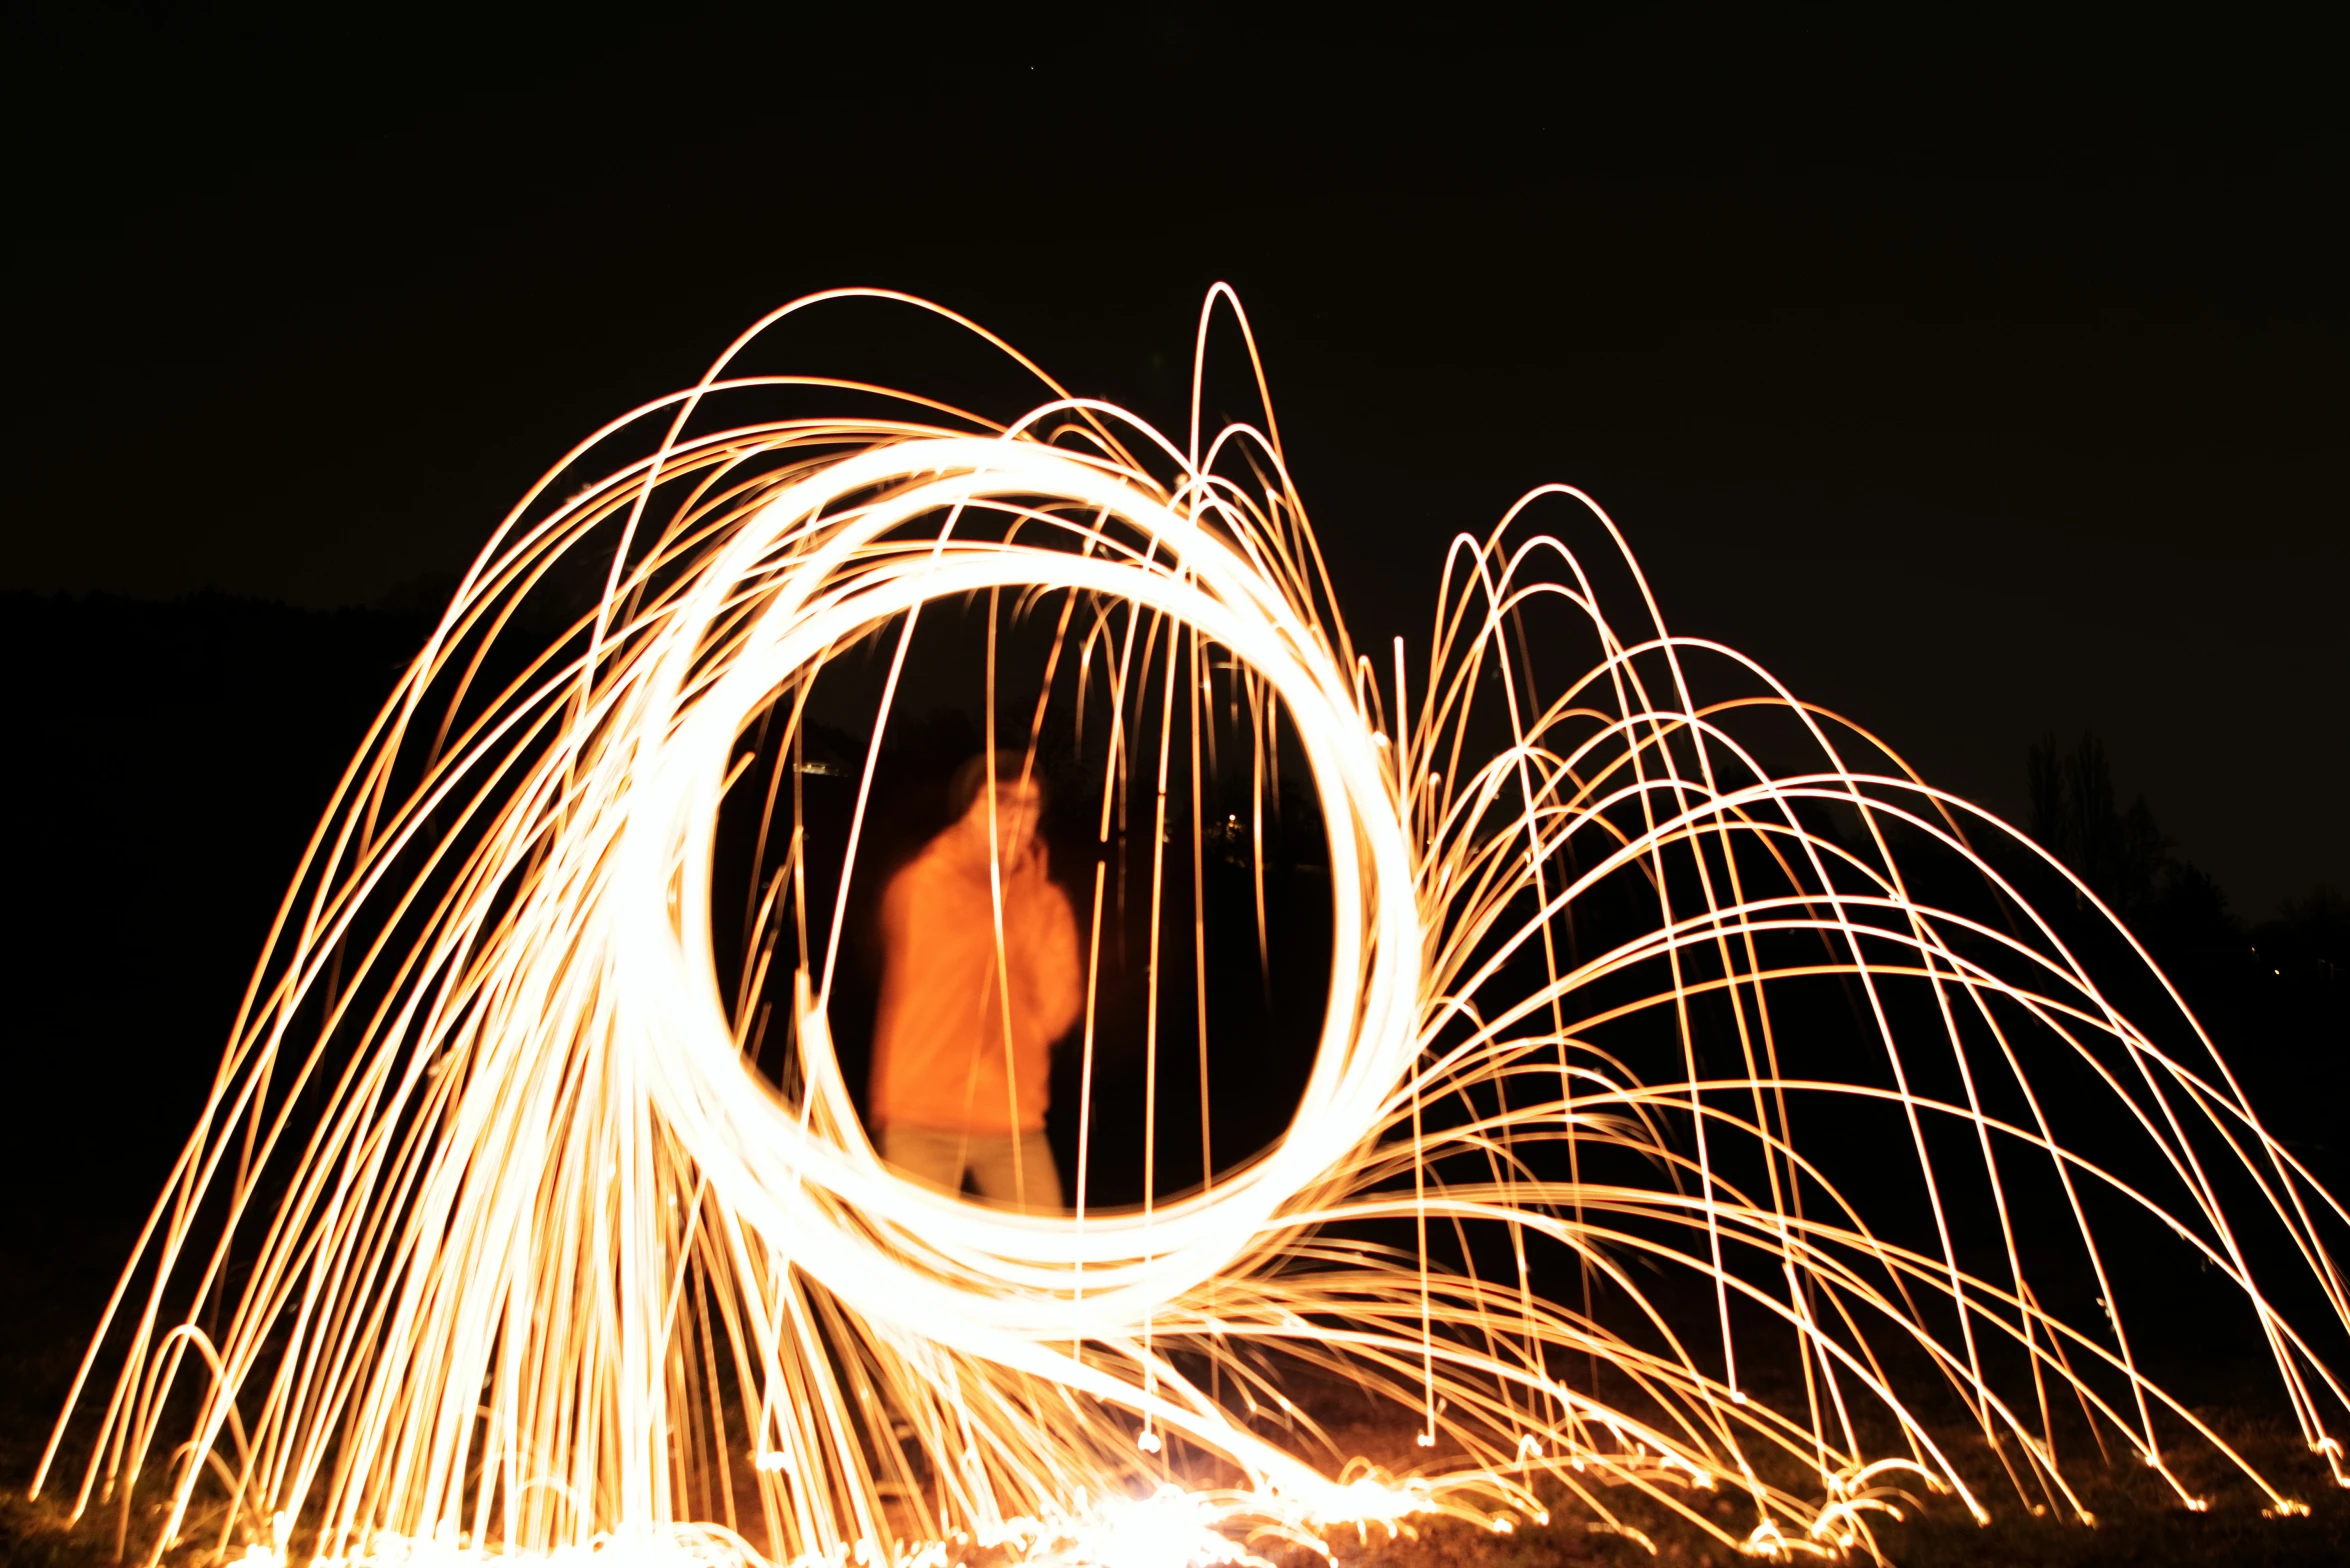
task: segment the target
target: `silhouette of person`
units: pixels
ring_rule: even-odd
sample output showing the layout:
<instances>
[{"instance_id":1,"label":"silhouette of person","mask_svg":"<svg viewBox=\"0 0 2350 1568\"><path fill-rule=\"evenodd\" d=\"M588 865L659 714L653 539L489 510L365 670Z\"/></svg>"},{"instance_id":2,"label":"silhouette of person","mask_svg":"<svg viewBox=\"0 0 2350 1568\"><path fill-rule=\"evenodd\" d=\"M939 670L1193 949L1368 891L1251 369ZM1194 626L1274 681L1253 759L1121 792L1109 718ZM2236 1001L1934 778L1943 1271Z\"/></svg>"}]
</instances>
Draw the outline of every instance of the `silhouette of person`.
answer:
<instances>
[{"instance_id":1,"label":"silhouette of person","mask_svg":"<svg viewBox=\"0 0 2350 1568\"><path fill-rule=\"evenodd\" d=\"M998 755L992 779L984 755L964 765L950 783L949 802L956 819L890 880L882 900L883 970L874 1040L869 1114L885 1161L918 1180L953 1193L969 1175L982 1198L1039 1213L1062 1207L1060 1178L1043 1128L1050 1090L1050 1048L1076 1019L1081 1001L1076 925L1068 898L1050 878L1037 826L1046 798L1017 756Z\"/></svg>"}]
</instances>

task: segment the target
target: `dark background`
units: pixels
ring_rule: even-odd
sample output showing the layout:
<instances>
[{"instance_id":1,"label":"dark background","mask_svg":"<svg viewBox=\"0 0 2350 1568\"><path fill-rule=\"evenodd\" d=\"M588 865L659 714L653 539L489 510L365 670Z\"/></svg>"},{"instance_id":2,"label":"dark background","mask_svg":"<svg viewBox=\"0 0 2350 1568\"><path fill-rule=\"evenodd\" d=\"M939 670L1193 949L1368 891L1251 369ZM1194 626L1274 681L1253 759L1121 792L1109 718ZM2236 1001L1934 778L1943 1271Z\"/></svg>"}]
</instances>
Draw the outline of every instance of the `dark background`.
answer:
<instances>
[{"instance_id":1,"label":"dark background","mask_svg":"<svg viewBox=\"0 0 2350 1568\"><path fill-rule=\"evenodd\" d=\"M0 649L7 662L9 1184L13 1345L45 1345L37 1316L84 1322L188 1124L275 901L341 764L468 557L531 480L602 421L685 383L761 312L811 289L865 282L925 293L1003 333L1071 386L1179 424L1198 304L1211 281L1235 283L1263 344L1286 446L1361 644L1423 633L1444 543L1549 479L1582 485L1622 523L1677 631L1722 639L1885 737L1928 777L2024 821L2030 743L2098 732L2123 803L2143 793L2175 855L2217 879L2244 945L2284 901L2350 882L2345 677L2343 122L2334 38L2246 11L2100 14L1582 6L1543 26L1456 8L1417 22L1215 6L816 18L676 4L511 22L435 7L340 8L290 19L95 4L14 10L0 39L8 171ZM2211 1012L2254 1057L2249 1086L2292 1137L2330 1137L2300 1054L2342 1037L2338 970L2307 970L2288 1005L2246 999L2240 953L2207 975ZM868 313L805 330L803 370L905 378L1003 401L1002 387ZM7 1383L52 1400L47 1364Z\"/></svg>"},{"instance_id":2,"label":"dark background","mask_svg":"<svg viewBox=\"0 0 2350 1568\"><path fill-rule=\"evenodd\" d=\"M1442 543L1546 479L1583 485L1624 523L1678 629L1725 639L1892 739L1933 778L2020 817L2027 740L2092 725L2171 835L2255 919L2320 881L2350 882L2340 598L2350 558L2333 471L2345 429L2341 98L2329 36L2252 12L2047 15L1579 6L1547 26L1464 10L1422 23L1207 6L938 20L910 10L831 20L688 5L575 11L559 24L406 6L317 12L295 21L95 4L18 12L10 37L6 586L166 598L204 587L320 608L430 595L541 468L603 419L684 383L762 310L816 287L878 282L932 295L1003 332L1071 384L1175 421L1204 286L1234 281L1261 332L1288 447L1361 634L1419 630ZM810 338L811 369L892 368L868 341Z\"/></svg>"}]
</instances>

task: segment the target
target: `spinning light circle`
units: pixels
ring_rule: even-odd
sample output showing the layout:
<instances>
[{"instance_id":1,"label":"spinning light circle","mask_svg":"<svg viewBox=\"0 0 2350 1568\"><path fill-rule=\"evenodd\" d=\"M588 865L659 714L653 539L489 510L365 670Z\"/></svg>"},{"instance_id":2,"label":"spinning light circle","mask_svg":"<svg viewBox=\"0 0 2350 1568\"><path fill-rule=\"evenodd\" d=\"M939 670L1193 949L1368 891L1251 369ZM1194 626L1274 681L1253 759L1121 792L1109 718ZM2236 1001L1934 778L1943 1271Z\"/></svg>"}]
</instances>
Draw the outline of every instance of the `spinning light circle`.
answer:
<instances>
[{"instance_id":1,"label":"spinning light circle","mask_svg":"<svg viewBox=\"0 0 2350 1568\"><path fill-rule=\"evenodd\" d=\"M617 1025L638 1051L654 1102L728 1201L763 1233L795 1237L795 1262L869 1318L1000 1359L1016 1353L1003 1337L1051 1342L1139 1334L1157 1308L1231 1267L1277 1209L1329 1175L1377 1125L1383 1104L1414 1053L1419 929L1412 868L1389 777L1354 708L1354 686L1270 582L1184 515L1083 458L1024 443L915 440L828 469L777 496L712 565L679 615L638 727L662 739L629 752L610 901L623 915L613 953L618 989L635 1011ZM1292 1131L1264 1158L1200 1194L1141 1213L1068 1222L980 1210L887 1173L862 1139L810 1135L788 1105L746 1090L740 1047L717 987L707 918L717 810L734 744L775 692L838 647L933 599L1000 588L1041 587L1093 592L1158 612L1236 651L1295 717L1329 821L1352 826L1333 835L1334 972L1361 982L1332 988L1314 1074ZM1049 498L1130 523L1166 549L1151 565L1084 558L1048 548L990 543L834 570L906 518L970 507L988 497ZM859 490L908 484L841 530L803 570L815 586L787 591L746 628L725 673L681 715L678 696L708 635L708 617L781 539ZM836 1129L857 1126L846 1086L827 1053L815 1077ZM862 1232L837 1224L829 1204L847 1202L869 1223ZM1071 1294L1070 1266L1084 1265L1085 1294Z\"/></svg>"},{"instance_id":2,"label":"spinning light circle","mask_svg":"<svg viewBox=\"0 0 2350 1568\"><path fill-rule=\"evenodd\" d=\"M1767 1557L1872 1550L1871 1523L1921 1488L1983 1513L1980 1481L1908 1408L1896 1342L1962 1395L2023 1504L2086 1516L2059 1460L2068 1402L2165 1476L2177 1442L2225 1444L2142 1371L2110 1234L2142 1224L2241 1291L2303 1433L2340 1480L2338 1355L2350 1300L2330 1249L2346 1213L2261 1126L2200 1028L2117 925L2049 917L2035 897L2091 902L2046 856L1724 647L1671 634L1613 523L1577 491L1542 490L1447 557L1428 645L1367 660L1350 643L1270 420L1228 429L1178 446L1117 409L1063 392L1009 425L855 382L743 372L742 355L780 320L836 294L786 306L729 350L697 387L619 420L557 465L492 538L353 761L290 889L204 1113L140 1241L50 1447L90 1442L77 1509L159 1474L169 1500L150 1548L334 1563L612 1555L695 1562L1217 1562L1440 1514L1495 1530L1565 1515L1638 1536L1637 1512ZM1247 784L1221 843L1254 880L1257 952L1267 958L1265 783L1294 744L1325 841L1331 978L1296 1114L1256 1158L1219 1170L1203 1121L1197 1190L1163 1194L1148 1152L1139 1209L1088 1202L1083 1099L1077 1209L1057 1217L968 1204L893 1174L868 1141L832 1038L835 980L883 738L918 625L941 605L985 605L987 724L997 725L1007 623L1051 628L1027 731L1003 740L1035 767L1048 718L1072 721L1095 825L1082 1056L1092 1085L1111 862L1148 860L1147 1082L1157 1084L1162 957L1191 942L1202 1118L1210 1102L1205 800ZM858 649L890 652L842 845L819 844L800 801L811 694ZM764 815L790 851L753 896L735 996L721 989L720 810L765 768ZM1348 1461L1292 1395L1301 1374L1346 1377L1417 1435L1411 1453ZM1168 857L1189 858L1192 932L1162 932ZM2067 943L2121 952L2128 1006ZM1563 507L1593 548L1530 531L1541 506ZM755 1069L779 998L784 1066ZM2242 1466L2272 1513L2301 1505ZM1735 1524L1691 1497L1736 1496Z\"/></svg>"}]
</instances>

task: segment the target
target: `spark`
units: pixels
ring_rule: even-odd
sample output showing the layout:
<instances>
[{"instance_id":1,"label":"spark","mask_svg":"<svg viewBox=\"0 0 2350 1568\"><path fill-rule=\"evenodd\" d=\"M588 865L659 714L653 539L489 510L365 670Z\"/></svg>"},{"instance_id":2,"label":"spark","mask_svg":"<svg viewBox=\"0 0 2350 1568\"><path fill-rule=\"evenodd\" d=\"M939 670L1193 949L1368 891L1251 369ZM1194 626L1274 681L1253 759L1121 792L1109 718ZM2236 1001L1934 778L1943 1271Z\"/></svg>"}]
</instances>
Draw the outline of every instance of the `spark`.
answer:
<instances>
[{"instance_id":1,"label":"spark","mask_svg":"<svg viewBox=\"0 0 2350 1568\"><path fill-rule=\"evenodd\" d=\"M878 390L738 369L743 352L800 310L849 298L939 308L852 290L797 302L758 324L694 388L617 421L552 468L488 542L343 777L282 908L204 1109L97 1333L35 1487L73 1431L89 1444L76 1513L159 1474L169 1502L152 1557L189 1531L255 1564L558 1562L1214 1564L1447 1518L1500 1534L1562 1514L1648 1542L1609 1499L1637 1493L1726 1547L1774 1558L1868 1550L1894 1476L1985 1511L1878 1351L1904 1342L1963 1392L2025 1505L2087 1517L2056 1458L2052 1388L2168 1472L2160 1438L2185 1432L2237 1464L2280 1515L2300 1510L2143 1373L2090 1207L2138 1206L2243 1290L2304 1435L2340 1476L2341 1385L2254 1264L2284 1245L2338 1328L2350 1313L2329 1243L2344 1211L2261 1126L2215 1050L2156 973L2160 1031L2125 1017L2016 879L2065 875L2028 843L1725 646L1670 633L1624 536L1588 496L1548 486L1448 554L1426 645L1395 643L1390 681L1349 640L1270 413L1200 442L1199 376L1188 441L1065 390L991 336L1050 396L1006 425L906 393L892 414L774 414L762 399ZM865 1137L829 1034L848 884L905 651L927 607L1005 597L1059 628L1035 712L1111 709L1095 809L1107 845L1141 740L1171 743L1179 662L1191 659L1218 765L1248 769L1260 803L1284 732L1302 753L1325 832L1332 976L1301 1105L1273 1147L1197 1189L1055 1218L988 1209L898 1179ZM793 779L855 778L857 809L834 908L812 896L798 817L787 871L756 897L757 964L782 951L779 1078L753 1070L765 1008L721 996L711 902L719 806L774 724ZM1416 1433L1405 1468L1344 1463L1280 1386L1285 1370L1347 1376ZM848 766L799 755L808 691L854 649L891 654L867 756ZM1840 987L1879 1071L1802 1069L1787 997ZM2061 1238L2096 1281L2095 1314L2066 1315L2030 1282L2024 1226ZM605 587L568 625L525 613L583 563ZM1863 1185L1836 1180L1834 1152L1860 1124L1895 1130ZM1665 1271L1711 1303L1693 1330L1642 1279ZM1748 1499L1763 1522L1733 1536L1702 1505L1716 1491ZM1642 919L1593 943L1593 912L1630 889ZM653 442L585 486L565 479L641 432ZM1198 766L1164 798L1202 834ZM1100 975L1105 878L1095 869L1088 976ZM2038 1092L2051 1072L2094 1078L2099 1096ZM2134 1140L2130 1163L2092 1163L2084 1141ZM1212 668L1227 671L1232 730L1217 735ZM1800 1375L1797 1393L1765 1394L1756 1366ZM1533 531L1541 508L1586 542Z\"/></svg>"}]
</instances>

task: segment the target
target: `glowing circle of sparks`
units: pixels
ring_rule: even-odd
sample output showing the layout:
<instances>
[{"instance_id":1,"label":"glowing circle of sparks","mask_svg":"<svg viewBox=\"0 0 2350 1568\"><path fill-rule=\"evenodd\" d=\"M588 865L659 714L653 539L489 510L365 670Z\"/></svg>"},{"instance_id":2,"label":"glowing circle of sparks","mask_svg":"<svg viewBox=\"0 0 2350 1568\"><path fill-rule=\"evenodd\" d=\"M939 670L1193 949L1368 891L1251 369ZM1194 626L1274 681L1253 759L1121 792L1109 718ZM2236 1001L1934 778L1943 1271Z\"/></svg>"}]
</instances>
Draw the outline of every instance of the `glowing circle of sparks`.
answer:
<instances>
[{"instance_id":1,"label":"glowing circle of sparks","mask_svg":"<svg viewBox=\"0 0 2350 1568\"><path fill-rule=\"evenodd\" d=\"M1963 1469L1905 1406L1877 1343L1919 1349L1965 1397L2032 1507L2087 1516L2056 1458L2052 1386L2167 1477L2166 1431L2228 1452L2139 1369L2084 1192L2150 1216L2242 1290L2310 1447L2344 1479L2328 1424L2345 1392L2257 1278L2253 1225L2283 1240L2337 1328L2350 1303L2328 1245L2346 1215L2261 1127L2174 992L2165 1040L2123 1012L2038 912L2012 869L2038 855L1731 651L1669 633L1614 526L1578 492L1530 496L1485 540L1456 543L1417 691L1399 639L1390 671L1357 656L1332 602L1270 414L1187 447L1066 393L1006 427L902 394L891 415L691 424L708 405L770 392L873 396L847 381L728 374L741 340L693 390L599 433L668 415L651 453L553 502L559 463L477 562L395 692L313 839L194 1135L142 1237L41 1469L79 1411L95 1428L76 1509L160 1467L169 1485L153 1550L202 1532L210 1550L281 1563L639 1555L648 1561L1259 1561L1251 1542L1328 1552L1330 1534L1448 1516L1499 1533L1567 1511L1645 1540L1616 1490L1764 1557L1866 1550L1903 1487L1953 1492L1980 1515ZM1285 724L1305 759L1327 844L1330 988L1294 1117L1262 1154L1138 1210L1044 1216L976 1206L900 1178L868 1140L830 1036L829 999L880 735L916 624L940 600L1059 609L1036 722L1074 634L1080 723L1097 663L1121 746L1160 692L1154 801L1164 845L1178 691L1214 691L1217 648L1259 785ZM894 646L835 903L810 919L805 843L763 896L745 992L722 994L713 917L721 808L786 712L794 745L817 676L852 648ZM1415 1423L1423 1464L1338 1464L1280 1375L1341 1372ZM1892 1183L1852 1198L1791 1104L1883 1115L1921 1210L1895 1229ZM1781 1035L1788 986L1843 985L1883 1073L1806 1076ZM2108 1170L2074 1151L2025 1061L2033 1051L2088 1069L2106 1098L2092 1130L2134 1133L2140 1166ZM1514 530L1546 496L1587 507L1646 622L1623 634L1586 560ZM2051 1222L2099 1285L2100 1321L2071 1322L2029 1284L2016 1226ZM745 1064L786 904L794 1088ZM522 611L573 562L595 556L602 591L551 635ZM1685 1335L1627 1263L1683 1269L1712 1321ZM1530 618L1580 630L1597 656L1561 680L1537 672ZM1649 913L1585 954L1572 922L1631 886ZM1740 1376L1774 1336L1802 1406L1781 1410ZM1922 861L1962 867L1996 918L1929 900ZM1654 1023L1672 1045L1644 1074L1605 1042ZM1537 1288L1536 1245L1571 1260L1581 1304ZM1783 720L1779 768L1738 727ZM1753 1522L1728 1526L1695 1493L1735 1494ZM1962 1235L1961 1203L1997 1216L1994 1240ZM1734 1040L1739 1067L1708 1069L1701 1036ZM1103 763L1101 838L1127 753ZM2274 1514L2300 1504L2237 1461ZM1199 862L1198 710L1188 839ZM1091 960L1102 935L1103 870L1091 887Z\"/></svg>"},{"instance_id":2,"label":"glowing circle of sparks","mask_svg":"<svg viewBox=\"0 0 2350 1568\"><path fill-rule=\"evenodd\" d=\"M667 738L619 757L608 800L615 813L613 971L630 1011L614 1025L637 1050L652 1098L728 1201L767 1234L793 1236L796 1261L863 1313L997 1359L1026 1354L1008 1342L1135 1336L1158 1306L1223 1272L1279 1207L1331 1171L1375 1128L1384 1102L1416 1051L1419 932L1412 859L1380 756L1353 709L1353 685L1269 582L1177 510L1081 458L1029 443L911 441L850 460L777 496L730 546L677 617L635 729ZM1263 1158L1205 1192L1140 1213L1093 1218L1085 1226L976 1209L888 1174L859 1139L849 1148L804 1131L792 1110L748 1088L711 957L707 912L717 809L734 743L760 707L823 652L933 598L1039 585L1119 597L1174 618L1235 651L1285 703L1312 765L1327 820L1353 827L1332 835L1337 974L1363 976L1360 988L1333 988L1312 1077L1290 1132ZM1128 522L1165 547L1168 559L1147 568L1043 548L988 543L836 574L833 565L906 519L967 506L987 495L1055 497ZM845 527L799 570L823 597L782 586L718 681L681 717L676 704L716 607L760 558L848 494L920 479ZM824 1212L820 1194L847 1202L879 1228L854 1235ZM844 1126L855 1124L837 1070L818 1069ZM1085 1267L1083 1296L1068 1290L1070 1265ZM1056 1361L1054 1375L1084 1379L1082 1368Z\"/></svg>"}]
</instances>

